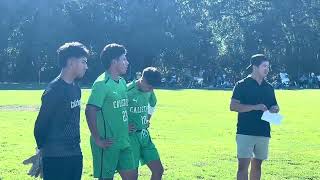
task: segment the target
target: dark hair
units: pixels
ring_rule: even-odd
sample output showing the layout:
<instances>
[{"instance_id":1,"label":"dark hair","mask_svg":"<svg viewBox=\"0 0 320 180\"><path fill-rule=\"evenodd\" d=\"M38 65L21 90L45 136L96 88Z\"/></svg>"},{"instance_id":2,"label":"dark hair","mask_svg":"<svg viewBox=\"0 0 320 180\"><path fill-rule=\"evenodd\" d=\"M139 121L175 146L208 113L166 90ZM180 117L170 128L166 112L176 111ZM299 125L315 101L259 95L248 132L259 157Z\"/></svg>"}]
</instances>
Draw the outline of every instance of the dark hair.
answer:
<instances>
[{"instance_id":1,"label":"dark hair","mask_svg":"<svg viewBox=\"0 0 320 180\"><path fill-rule=\"evenodd\" d=\"M250 65L245 69L249 70L248 69L252 68L252 66L257 66L257 67L261 65L263 62L268 61L269 61L265 56L264 54L256 54L252 56L250 60Z\"/></svg>"},{"instance_id":2,"label":"dark hair","mask_svg":"<svg viewBox=\"0 0 320 180\"><path fill-rule=\"evenodd\" d=\"M69 58L73 58L88 57L89 55L89 51L82 43L78 42L68 42L59 47L57 51L58 57L59 66L63 68L64 67L65 67Z\"/></svg>"},{"instance_id":3,"label":"dark hair","mask_svg":"<svg viewBox=\"0 0 320 180\"><path fill-rule=\"evenodd\" d=\"M108 69L110 66L113 59L117 59L118 58L122 55L127 53L127 51L123 45L115 44L117 43L111 43L113 44L109 44L104 47L100 55L100 59L102 64L104 68Z\"/></svg>"},{"instance_id":4,"label":"dark hair","mask_svg":"<svg viewBox=\"0 0 320 180\"><path fill-rule=\"evenodd\" d=\"M142 78L146 80L148 84L154 87L158 87L161 83L161 73L156 69L158 68L152 67L148 67L144 69L142 74Z\"/></svg>"}]
</instances>

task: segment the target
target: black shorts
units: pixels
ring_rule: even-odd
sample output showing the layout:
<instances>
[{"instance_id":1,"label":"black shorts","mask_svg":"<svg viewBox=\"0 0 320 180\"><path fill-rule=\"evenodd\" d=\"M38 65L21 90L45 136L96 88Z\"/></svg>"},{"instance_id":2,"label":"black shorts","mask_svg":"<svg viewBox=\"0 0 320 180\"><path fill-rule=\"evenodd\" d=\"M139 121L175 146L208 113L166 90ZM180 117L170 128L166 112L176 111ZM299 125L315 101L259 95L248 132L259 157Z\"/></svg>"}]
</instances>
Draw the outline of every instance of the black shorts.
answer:
<instances>
[{"instance_id":1,"label":"black shorts","mask_svg":"<svg viewBox=\"0 0 320 180\"><path fill-rule=\"evenodd\" d=\"M44 157L42 161L43 161L43 179L46 180L79 180L81 179L83 164L83 157L81 156L71 156L69 157Z\"/></svg>"}]
</instances>

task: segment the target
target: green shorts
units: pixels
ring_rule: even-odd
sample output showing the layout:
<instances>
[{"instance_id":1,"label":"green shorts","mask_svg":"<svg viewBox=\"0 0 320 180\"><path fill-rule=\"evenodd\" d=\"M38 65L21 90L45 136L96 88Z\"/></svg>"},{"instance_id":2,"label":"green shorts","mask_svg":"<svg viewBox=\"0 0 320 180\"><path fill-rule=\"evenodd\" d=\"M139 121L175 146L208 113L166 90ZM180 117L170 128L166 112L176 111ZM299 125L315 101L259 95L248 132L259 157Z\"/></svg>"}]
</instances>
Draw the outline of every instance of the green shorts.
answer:
<instances>
[{"instance_id":1,"label":"green shorts","mask_svg":"<svg viewBox=\"0 0 320 180\"><path fill-rule=\"evenodd\" d=\"M136 169L134 162L134 159L133 152L130 146L126 148L123 149L112 147L104 149L104 150L96 145L92 139L91 137L90 139L93 161L93 174L94 178L113 178L116 171L121 171L132 170Z\"/></svg>"},{"instance_id":2,"label":"green shorts","mask_svg":"<svg viewBox=\"0 0 320 180\"><path fill-rule=\"evenodd\" d=\"M131 147L134 155L134 163L136 168L140 167L139 166L139 161L141 164L142 165L147 164L152 161L156 160L160 160L160 158L157 150L155 146L152 141L150 136L148 130L141 130L143 131L132 133L130 133L130 137L129 135Z\"/></svg>"}]
</instances>

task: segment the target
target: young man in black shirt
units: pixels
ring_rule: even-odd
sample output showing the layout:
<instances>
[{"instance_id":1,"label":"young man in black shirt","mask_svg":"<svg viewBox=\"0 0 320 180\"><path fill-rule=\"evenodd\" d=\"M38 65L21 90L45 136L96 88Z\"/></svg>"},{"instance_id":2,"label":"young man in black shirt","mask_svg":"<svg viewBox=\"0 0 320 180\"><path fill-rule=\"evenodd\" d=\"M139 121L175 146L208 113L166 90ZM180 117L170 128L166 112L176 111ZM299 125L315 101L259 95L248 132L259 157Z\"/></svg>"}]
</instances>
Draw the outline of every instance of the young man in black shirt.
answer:
<instances>
[{"instance_id":1,"label":"young man in black shirt","mask_svg":"<svg viewBox=\"0 0 320 180\"><path fill-rule=\"evenodd\" d=\"M89 51L84 45L78 42L72 42L70 43L66 43L57 50L59 64L62 68L59 76L49 83L43 94L41 99L42 101L41 107L35 123L34 132L35 139L37 144L38 152L37 156L41 158L43 165L43 176L44 180L81 180L83 163L82 162L82 153L80 147L80 118L81 90L76 80L83 77L87 69L87 59Z\"/></svg>"},{"instance_id":2,"label":"young man in black shirt","mask_svg":"<svg viewBox=\"0 0 320 180\"><path fill-rule=\"evenodd\" d=\"M269 71L269 60L262 54L256 54L251 57L251 65L246 69L252 68L252 73L247 77L237 82L234 88L229 110L238 112L237 134L236 138L237 144L238 169L237 176L238 180L248 180L248 168L251 162L250 180L261 179L261 167L262 161L268 159L268 150L270 135L270 125L268 122L261 120L263 112L268 110L272 113L279 113L279 108L275 97L274 88L265 79Z\"/></svg>"}]
</instances>

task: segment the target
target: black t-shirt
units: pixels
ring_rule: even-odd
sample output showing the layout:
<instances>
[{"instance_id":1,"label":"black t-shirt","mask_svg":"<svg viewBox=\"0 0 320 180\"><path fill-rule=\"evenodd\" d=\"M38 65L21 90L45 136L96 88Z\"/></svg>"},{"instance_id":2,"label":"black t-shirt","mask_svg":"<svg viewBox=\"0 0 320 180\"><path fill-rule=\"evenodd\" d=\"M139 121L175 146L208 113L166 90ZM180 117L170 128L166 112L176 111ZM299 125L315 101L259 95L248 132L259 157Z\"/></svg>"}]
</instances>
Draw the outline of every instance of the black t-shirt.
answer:
<instances>
[{"instance_id":1,"label":"black t-shirt","mask_svg":"<svg viewBox=\"0 0 320 180\"><path fill-rule=\"evenodd\" d=\"M66 83L65 81L58 77L49 84L43 94L41 99L42 103L35 125L34 133L38 148L42 148L43 156L50 157L55 157L70 156L81 155L80 142L80 118L81 90L79 86L75 83L71 84Z\"/></svg>"},{"instance_id":2,"label":"black t-shirt","mask_svg":"<svg viewBox=\"0 0 320 180\"><path fill-rule=\"evenodd\" d=\"M257 81L249 76L236 83L233 92L232 99L239 100L241 104L250 105L262 104L266 105L269 110L271 106L278 105L275 97L274 89L271 84L264 80L262 82L260 86ZM237 134L270 137L270 123L262 120L261 119L263 111L251 111L249 112L238 113Z\"/></svg>"}]
</instances>

